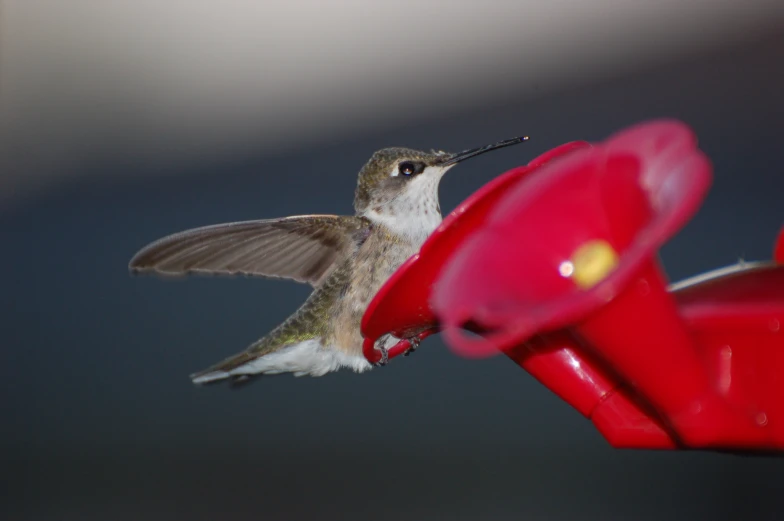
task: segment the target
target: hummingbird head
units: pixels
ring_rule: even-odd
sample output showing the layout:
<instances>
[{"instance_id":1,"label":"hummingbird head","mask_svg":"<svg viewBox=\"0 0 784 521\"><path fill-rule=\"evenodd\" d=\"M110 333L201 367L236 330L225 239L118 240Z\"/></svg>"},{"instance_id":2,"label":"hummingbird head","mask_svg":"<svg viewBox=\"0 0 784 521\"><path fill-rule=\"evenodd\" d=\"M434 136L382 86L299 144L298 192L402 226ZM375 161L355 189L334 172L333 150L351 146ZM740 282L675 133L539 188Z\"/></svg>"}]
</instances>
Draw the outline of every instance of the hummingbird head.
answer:
<instances>
[{"instance_id":1,"label":"hummingbird head","mask_svg":"<svg viewBox=\"0 0 784 521\"><path fill-rule=\"evenodd\" d=\"M519 137L457 153L438 151L427 152L403 148L387 148L376 151L360 171L354 202L356 213L386 227L394 233L418 240L424 240L438 225L442 220L438 198L438 187L441 177L459 162L482 153L526 141L528 137Z\"/></svg>"}]
</instances>

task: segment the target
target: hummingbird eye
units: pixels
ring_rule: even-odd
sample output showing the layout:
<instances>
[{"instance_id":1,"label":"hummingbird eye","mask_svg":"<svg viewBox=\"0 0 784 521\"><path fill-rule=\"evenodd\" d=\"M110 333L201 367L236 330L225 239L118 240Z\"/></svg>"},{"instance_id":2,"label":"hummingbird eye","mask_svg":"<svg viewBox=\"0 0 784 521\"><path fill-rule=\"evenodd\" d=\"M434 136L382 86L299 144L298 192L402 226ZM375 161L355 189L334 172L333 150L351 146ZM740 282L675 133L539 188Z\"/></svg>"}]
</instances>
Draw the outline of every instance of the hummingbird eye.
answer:
<instances>
[{"instance_id":1,"label":"hummingbird eye","mask_svg":"<svg viewBox=\"0 0 784 521\"><path fill-rule=\"evenodd\" d=\"M409 161L403 161L398 166L398 171L400 175L407 176L411 176L416 175L420 173L424 170L424 163L417 163Z\"/></svg>"}]
</instances>

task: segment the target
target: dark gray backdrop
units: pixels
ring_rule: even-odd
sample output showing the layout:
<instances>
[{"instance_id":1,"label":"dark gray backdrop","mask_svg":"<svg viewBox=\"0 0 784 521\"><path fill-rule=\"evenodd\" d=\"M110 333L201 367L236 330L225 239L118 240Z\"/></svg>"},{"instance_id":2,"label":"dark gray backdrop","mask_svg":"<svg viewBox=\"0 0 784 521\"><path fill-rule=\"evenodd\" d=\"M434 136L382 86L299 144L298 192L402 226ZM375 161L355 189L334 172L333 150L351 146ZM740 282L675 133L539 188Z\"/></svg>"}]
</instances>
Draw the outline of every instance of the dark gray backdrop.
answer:
<instances>
[{"instance_id":1,"label":"dark gray backdrop","mask_svg":"<svg viewBox=\"0 0 784 521\"><path fill-rule=\"evenodd\" d=\"M552 92L521 102L513 98L489 100L485 107L382 132L361 134L330 144L264 157L237 157L233 163L208 164L182 175L109 182L90 176L0 212L3 347L0 368L3 519L217 520L222 519L784 519L784 461L776 458L751 458L703 453L665 453L613 450L579 415L504 357L472 362L452 356L437 337L427 340L417 354L365 375L342 373L315 379L284 376L267 379L240 391L192 387L186 375L241 349L285 318L306 296L309 288L285 281L198 278L179 281L129 277L125 266L136 249L163 234L210 223L315 212L350 213L356 172L373 150L390 145L457 150L524 133L532 137L530 143L478 158L453 170L441 183L442 206L446 211L494 176L558 144L575 139L598 140L627 125L652 117L677 117L692 125L715 166L715 183L700 213L662 252L673 280L743 259L769 259L776 232L784 220L784 100L784 33L735 49L687 59L609 81ZM96 172L139 168L124 158L107 157L90 166Z\"/></svg>"}]
</instances>

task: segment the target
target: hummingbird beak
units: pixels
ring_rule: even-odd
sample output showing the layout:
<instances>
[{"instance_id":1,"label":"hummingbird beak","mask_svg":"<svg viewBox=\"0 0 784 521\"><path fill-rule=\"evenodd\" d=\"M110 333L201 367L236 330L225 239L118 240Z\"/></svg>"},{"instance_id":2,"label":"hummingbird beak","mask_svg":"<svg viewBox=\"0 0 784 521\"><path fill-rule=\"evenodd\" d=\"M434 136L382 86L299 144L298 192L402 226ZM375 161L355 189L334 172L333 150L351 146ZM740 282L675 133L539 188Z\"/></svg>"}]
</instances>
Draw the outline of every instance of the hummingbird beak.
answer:
<instances>
[{"instance_id":1,"label":"hummingbird beak","mask_svg":"<svg viewBox=\"0 0 784 521\"><path fill-rule=\"evenodd\" d=\"M490 151L517 144L529 140L528 136L521 136L491 144L476 148L463 151L449 156L439 163L439 166L449 166L484 153Z\"/></svg>"}]
</instances>

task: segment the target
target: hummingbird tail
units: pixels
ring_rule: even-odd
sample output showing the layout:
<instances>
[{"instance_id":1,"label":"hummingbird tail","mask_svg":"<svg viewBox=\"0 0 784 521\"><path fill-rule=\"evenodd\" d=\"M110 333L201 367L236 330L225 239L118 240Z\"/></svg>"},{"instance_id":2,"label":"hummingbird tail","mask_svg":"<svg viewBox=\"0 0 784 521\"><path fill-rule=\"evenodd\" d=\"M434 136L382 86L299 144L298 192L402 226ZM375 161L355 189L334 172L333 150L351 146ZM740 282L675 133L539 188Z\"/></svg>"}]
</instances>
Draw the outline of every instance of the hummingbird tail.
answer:
<instances>
[{"instance_id":1,"label":"hummingbird tail","mask_svg":"<svg viewBox=\"0 0 784 521\"><path fill-rule=\"evenodd\" d=\"M285 345L273 350L257 351L251 346L248 350L231 357L203 371L190 375L192 382L198 385L210 384L230 380L232 385L243 384L257 376L286 373L292 373L296 376L320 376L343 367L351 368L356 372L363 372L371 367L361 354L351 355L331 347L323 346L320 337L293 344Z\"/></svg>"},{"instance_id":2,"label":"hummingbird tail","mask_svg":"<svg viewBox=\"0 0 784 521\"><path fill-rule=\"evenodd\" d=\"M233 375L235 371L252 361L254 357L250 355L249 351L244 351L206 369L202 371L191 374L190 377L193 383L197 385L205 385L219 383L228 380L232 383L236 380L245 380L250 377L247 375Z\"/></svg>"}]
</instances>

